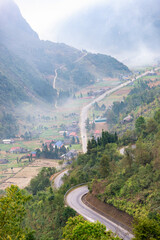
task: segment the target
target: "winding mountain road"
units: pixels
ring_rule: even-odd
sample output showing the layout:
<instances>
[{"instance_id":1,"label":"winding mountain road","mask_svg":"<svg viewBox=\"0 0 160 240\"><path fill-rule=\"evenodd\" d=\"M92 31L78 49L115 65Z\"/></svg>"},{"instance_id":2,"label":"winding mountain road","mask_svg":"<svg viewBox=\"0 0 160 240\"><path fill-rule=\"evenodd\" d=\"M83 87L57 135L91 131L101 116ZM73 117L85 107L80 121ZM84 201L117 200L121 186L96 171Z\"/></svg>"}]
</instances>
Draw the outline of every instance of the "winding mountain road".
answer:
<instances>
[{"instance_id":1,"label":"winding mountain road","mask_svg":"<svg viewBox=\"0 0 160 240\"><path fill-rule=\"evenodd\" d=\"M128 85L132 82L146 75L156 71L160 69L160 67L158 67L151 71L147 71L128 81L119 85L118 86L106 91L106 92L101 95L95 99L87 105L82 108L80 116L80 126L81 138L83 154L87 152L87 138L86 123L88 112L88 111L92 106L95 102L99 102L100 101L107 96L120 89Z\"/></svg>"},{"instance_id":2,"label":"winding mountain road","mask_svg":"<svg viewBox=\"0 0 160 240\"><path fill-rule=\"evenodd\" d=\"M87 206L83 203L82 198L89 191L87 186L81 186L71 191L66 195L65 199L67 204L86 219L89 221L93 222L98 221L104 224L105 225L107 230L110 230L117 234L118 236L124 240L131 240L134 236L126 230L121 227L98 213ZM126 82L119 85L119 86L115 87L108 91L107 91L103 94L95 99L90 103L84 107L82 109L80 117L80 127L82 142L82 147L84 154L87 150L87 134L85 126L85 121L86 121L89 108L96 102L97 102L101 101L104 97L126 86L135 80L150 73L150 71L148 71ZM55 188L58 188L63 184L62 177L69 171L67 170L58 175L54 180Z\"/></svg>"},{"instance_id":3,"label":"winding mountain road","mask_svg":"<svg viewBox=\"0 0 160 240\"><path fill-rule=\"evenodd\" d=\"M82 149L85 154L87 151L87 138L86 123L88 112L88 110L92 107L95 102L99 102L100 101L105 97L118 90L121 88L125 87L126 86L132 82L132 80L130 80L126 82L119 85L118 86L106 91L106 92L101 95L95 99L87 105L82 108L80 116L80 129L81 135Z\"/></svg>"},{"instance_id":4,"label":"winding mountain road","mask_svg":"<svg viewBox=\"0 0 160 240\"><path fill-rule=\"evenodd\" d=\"M86 219L91 222L93 222L98 221L102 223L106 226L107 230L110 230L115 233L124 240L129 240L133 238L133 235L126 230L124 229L120 226L112 222L98 213L93 210L87 206L82 202L82 198L85 194L89 193L87 192L89 191L87 186L82 186L80 187L75 189L68 193L66 197L66 203L78 213L81 215Z\"/></svg>"},{"instance_id":5,"label":"winding mountain road","mask_svg":"<svg viewBox=\"0 0 160 240\"><path fill-rule=\"evenodd\" d=\"M65 174L68 174L68 169L64 171L57 175L54 180L54 188L59 189L63 183L62 179Z\"/></svg>"}]
</instances>

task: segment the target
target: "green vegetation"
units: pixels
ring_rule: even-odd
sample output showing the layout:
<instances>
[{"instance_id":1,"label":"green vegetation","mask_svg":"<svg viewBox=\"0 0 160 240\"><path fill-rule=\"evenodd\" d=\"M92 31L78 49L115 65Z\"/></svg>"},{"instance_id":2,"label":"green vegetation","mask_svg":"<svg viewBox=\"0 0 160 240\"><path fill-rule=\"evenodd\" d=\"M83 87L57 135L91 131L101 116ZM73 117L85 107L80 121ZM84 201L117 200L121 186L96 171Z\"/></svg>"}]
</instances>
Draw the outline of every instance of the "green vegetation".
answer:
<instances>
[{"instance_id":1,"label":"green vegetation","mask_svg":"<svg viewBox=\"0 0 160 240\"><path fill-rule=\"evenodd\" d=\"M76 162L74 162L72 166L72 170L69 177L66 178L62 189L78 184L78 183L89 182L89 188L91 193L102 201L108 203L125 212L137 219L136 223L134 224L135 232L135 239L158 239L160 238L159 231L159 224L157 224L155 219L159 219L160 209L159 211L160 201L159 203L160 195L160 161L159 163L160 155L159 147L160 141L160 125L159 120L160 110L154 113L154 117L147 120L141 116L137 120L135 124L135 130L129 133L128 136L125 135L118 139L116 134L110 134L107 132L102 132L102 138L94 139L94 138L88 142L87 154L80 154ZM120 145L124 144L127 139L127 144L132 144L132 136L135 136L135 140L136 148L132 148L131 145L125 149L125 153L123 157L117 150L117 144ZM150 223L153 227L151 231L155 228L155 235L147 235L151 238L146 238L147 234L147 227ZM139 238L139 237L141 233L145 237Z\"/></svg>"},{"instance_id":2,"label":"green vegetation","mask_svg":"<svg viewBox=\"0 0 160 240\"><path fill-rule=\"evenodd\" d=\"M46 240L44 239L52 240L56 240L62 239L62 230L66 223L69 217L75 217L75 211L68 207L64 207L64 198L63 194L53 190L51 187L49 177L55 173L55 168L43 168L41 172L31 181L31 185L25 190L21 190L16 186L12 185L11 187L6 189L6 194L0 198L0 239L5 240L13 239L16 240L24 239L25 240ZM30 195L26 192L28 191L34 195Z\"/></svg>"},{"instance_id":3,"label":"green vegetation","mask_svg":"<svg viewBox=\"0 0 160 240\"><path fill-rule=\"evenodd\" d=\"M136 149L134 149L130 146L126 148L124 156L121 155L117 149L118 145L120 146L127 140L125 135L118 139L117 133L113 134L103 131L102 136L96 140L93 138L88 142L87 153L79 155L77 161L74 161L69 176L64 176L64 183L58 191L52 190L49 179L51 175L55 173L55 169L45 168L41 171L36 178L31 181L28 191L33 194L32 198L26 206L27 214L23 222L27 228L32 228L36 233L35 239L72 239L88 239L119 239L110 232L105 232L104 226L99 223L91 223L87 222L80 217L67 219L71 217L75 216L75 212L69 208L65 208L63 197L65 192L71 187L79 183L88 182L91 193L102 201L110 204L121 210L126 212L135 218L133 229L135 240L147 240L160 239L160 213L159 209L160 187L160 153L159 149L160 139L160 123L159 118L160 114L160 110L155 112L154 117L148 120L141 116L136 120L135 129L130 134L135 136ZM129 137L127 136L128 143L130 143Z\"/></svg>"},{"instance_id":4,"label":"green vegetation","mask_svg":"<svg viewBox=\"0 0 160 240\"><path fill-rule=\"evenodd\" d=\"M26 59L22 59L12 52L8 50L8 49L1 45L0 48L1 52L0 61L0 69L3 74L4 75L0 74L0 86L1 92L0 96L1 104L7 107L8 110L11 110L11 107L13 107L19 103L27 101L30 102L34 101L34 97L41 98L45 101L51 102L55 100L56 94L56 90L52 89L50 84L45 80L35 68L26 62Z\"/></svg>"},{"instance_id":5,"label":"green vegetation","mask_svg":"<svg viewBox=\"0 0 160 240\"><path fill-rule=\"evenodd\" d=\"M0 239L5 240L12 239L17 240L21 239L32 240L36 239L33 236L33 232L23 226L22 222L26 214L25 204L32 197L29 195L27 195L25 191L19 189L17 186L11 185L11 187L6 189L6 195L0 198Z\"/></svg>"},{"instance_id":6,"label":"green vegetation","mask_svg":"<svg viewBox=\"0 0 160 240\"><path fill-rule=\"evenodd\" d=\"M36 232L35 239L40 240L46 240L44 239L53 240L57 240L62 239L62 230L66 223L69 217L75 216L75 211L68 207L64 207L64 195L58 191L52 189L50 184L49 177L55 173L55 168L43 168L41 172L31 182L30 186L27 188L29 192L33 194L33 196L29 203L26 206L27 215L24 222L25 226L31 227Z\"/></svg>"},{"instance_id":7,"label":"green vegetation","mask_svg":"<svg viewBox=\"0 0 160 240\"><path fill-rule=\"evenodd\" d=\"M105 114L103 115L107 117L107 122L110 124L116 124L130 113L132 114L132 111L135 111L140 105L142 109L142 107L151 103L156 99L158 99L158 98L160 91L160 87L155 87L151 89L149 88L148 84L144 81L141 80L136 83L135 82L135 87L133 88L125 99L124 101L118 102L114 102L112 108L112 109L107 110Z\"/></svg>"},{"instance_id":8,"label":"green vegetation","mask_svg":"<svg viewBox=\"0 0 160 240\"><path fill-rule=\"evenodd\" d=\"M51 143L49 147L49 148L45 145L43 143L42 147L42 151L39 149L36 150L37 154L37 157L40 158L55 159L59 159L61 155L66 153L67 151L66 147L64 145L59 149L56 145L54 149Z\"/></svg>"},{"instance_id":9,"label":"green vegetation","mask_svg":"<svg viewBox=\"0 0 160 240\"><path fill-rule=\"evenodd\" d=\"M84 220L82 216L77 216L79 217L69 218L69 219L63 231L63 234L64 240L97 240L95 239L102 240L119 240L121 239L110 231L107 231L106 233L106 226L100 223L101 222L91 223L89 222Z\"/></svg>"},{"instance_id":10,"label":"green vegetation","mask_svg":"<svg viewBox=\"0 0 160 240\"><path fill-rule=\"evenodd\" d=\"M43 168L39 174L34 178L32 179L28 188L27 189L34 195L35 195L40 191L45 190L45 188L50 186L50 182L49 177L53 175L56 171L55 168Z\"/></svg>"},{"instance_id":11,"label":"green vegetation","mask_svg":"<svg viewBox=\"0 0 160 240\"><path fill-rule=\"evenodd\" d=\"M159 240L160 238L160 215L156 214L152 215L150 213L149 217L143 217L137 219L134 224L134 236L135 236L134 240L154 240Z\"/></svg>"},{"instance_id":12,"label":"green vegetation","mask_svg":"<svg viewBox=\"0 0 160 240\"><path fill-rule=\"evenodd\" d=\"M59 76L59 80L64 79L68 82L69 81L76 85L81 86L89 85L90 84L94 83L97 78L110 77L121 77L122 75L126 75L130 74L130 70L124 65L112 57L106 55L100 54L94 54L88 53L86 56L79 61L68 64L66 64L66 67L59 70L58 72Z\"/></svg>"},{"instance_id":13,"label":"green vegetation","mask_svg":"<svg viewBox=\"0 0 160 240\"><path fill-rule=\"evenodd\" d=\"M7 114L4 112L3 111L0 115L0 138L10 138L15 137L15 136L18 132L19 128L18 130L18 125L15 117L11 114Z\"/></svg>"}]
</instances>

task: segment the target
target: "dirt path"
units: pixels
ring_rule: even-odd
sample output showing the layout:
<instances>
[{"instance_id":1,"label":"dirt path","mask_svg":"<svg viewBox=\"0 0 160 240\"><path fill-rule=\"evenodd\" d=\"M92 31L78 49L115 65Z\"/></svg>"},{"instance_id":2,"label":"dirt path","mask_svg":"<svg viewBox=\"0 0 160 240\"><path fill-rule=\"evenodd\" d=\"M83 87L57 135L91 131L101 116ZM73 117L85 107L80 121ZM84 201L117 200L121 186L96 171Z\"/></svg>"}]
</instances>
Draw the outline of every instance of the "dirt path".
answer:
<instances>
[{"instance_id":1,"label":"dirt path","mask_svg":"<svg viewBox=\"0 0 160 240\"><path fill-rule=\"evenodd\" d=\"M56 89L56 82L58 74L57 71L64 68L66 66L64 65L60 66L59 68L55 69L55 75L53 81L53 88ZM83 59L86 55L87 56L88 53L84 53L82 56L72 63L76 63Z\"/></svg>"}]
</instances>

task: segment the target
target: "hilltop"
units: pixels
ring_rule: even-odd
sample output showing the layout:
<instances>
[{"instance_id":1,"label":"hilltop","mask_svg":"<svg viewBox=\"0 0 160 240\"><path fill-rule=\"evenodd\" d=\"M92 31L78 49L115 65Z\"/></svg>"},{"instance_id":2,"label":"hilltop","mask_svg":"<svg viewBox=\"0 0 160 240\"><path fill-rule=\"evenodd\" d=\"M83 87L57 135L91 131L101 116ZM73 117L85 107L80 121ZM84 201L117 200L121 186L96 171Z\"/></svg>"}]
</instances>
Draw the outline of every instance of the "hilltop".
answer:
<instances>
[{"instance_id":1,"label":"hilltop","mask_svg":"<svg viewBox=\"0 0 160 240\"><path fill-rule=\"evenodd\" d=\"M52 88L54 76L55 76L55 69L65 66L67 72L63 71L63 76L59 76L59 85L62 90L66 89L63 81L67 81L67 86L68 84L72 90L72 84L75 86L87 85L96 80L97 77L123 74L127 75L131 72L126 66L109 56L98 55L89 53L87 57L83 59L84 52L61 43L55 43L48 41L44 41L40 40L37 33L33 30L22 16L16 4L11 0L4 2L0 9L0 46L1 54L0 58L1 88L2 93L0 98L2 105L5 104L6 99L5 94L9 92L8 97L8 106L11 100L14 104L20 101L34 101L38 99L52 103L54 102L57 96L56 90ZM85 77L81 80L76 76L80 74ZM68 76L71 67L72 69L71 76ZM9 91L11 87L14 91ZM81 58L79 62L77 60Z\"/></svg>"}]
</instances>

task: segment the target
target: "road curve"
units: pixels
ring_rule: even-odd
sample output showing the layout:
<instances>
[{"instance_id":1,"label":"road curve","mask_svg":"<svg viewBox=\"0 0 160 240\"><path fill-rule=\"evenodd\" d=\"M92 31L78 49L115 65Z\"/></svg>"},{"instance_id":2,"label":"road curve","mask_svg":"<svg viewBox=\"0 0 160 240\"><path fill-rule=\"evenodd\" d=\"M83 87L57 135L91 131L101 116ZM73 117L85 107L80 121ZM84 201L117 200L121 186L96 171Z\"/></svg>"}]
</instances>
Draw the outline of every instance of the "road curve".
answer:
<instances>
[{"instance_id":1,"label":"road curve","mask_svg":"<svg viewBox=\"0 0 160 240\"><path fill-rule=\"evenodd\" d=\"M158 67L151 71L147 71L126 82L121 84L116 87L115 87L110 90L106 91L106 92L95 99L90 103L82 108L80 116L80 131L81 133L82 149L85 154L87 151L87 132L85 127L86 125L85 121L86 123L89 108L91 108L91 107L95 102L99 102L100 101L105 97L122 88L126 86L132 82L142 77L147 75L148 74L156 71L160 69L160 67Z\"/></svg>"},{"instance_id":2,"label":"road curve","mask_svg":"<svg viewBox=\"0 0 160 240\"><path fill-rule=\"evenodd\" d=\"M118 225L117 225L106 218L102 216L98 213L91 209L82 202L82 196L86 194L89 191L87 186L82 186L80 187L75 189L68 193L66 197L66 203L78 213L84 217L86 219L91 222L98 221L105 225L107 230L110 230L115 233L124 240L129 240L133 238L133 235L129 233L129 232Z\"/></svg>"},{"instance_id":3,"label":"road curve","mask_svg":"<svg viewBox=\"0 0 160 240\"><path fill-rule=\"evenodd\" d=\"M54 182L54 188L59 189L63 183L62 179L65 174L68 174L68 170L66 170L62 172L55 177Z\"/></svg>"},{"instance_id":4,"label":"road curve","mask_svg":"<svg viewBox=\"0 0 160 240\"><path fill-rule=\"evenodd\" d=\"M85 126L86 126L86 122L89 108L91 108L94 103L97 102L101 101L103 98L120 89L121 88L126 86L132 82L132 80L130 80L126 82L119 85L118 86L111 89L107 91L95 99L87 105L82 108L80 116L80 130L81 134L82 148L83 152L86 153L87 151L87 132Z\"/></svg>"}]
</instances>

